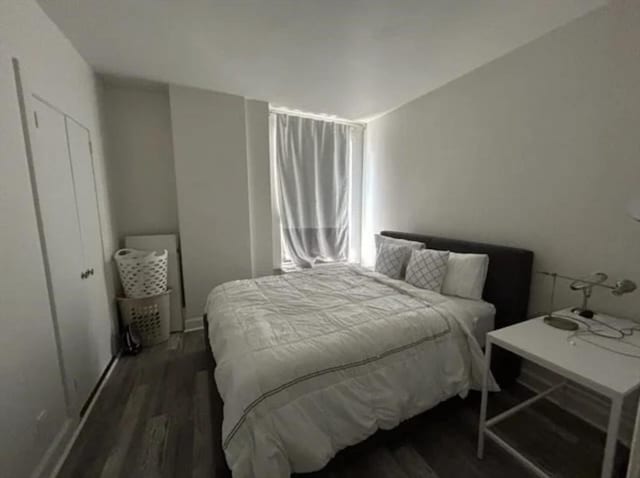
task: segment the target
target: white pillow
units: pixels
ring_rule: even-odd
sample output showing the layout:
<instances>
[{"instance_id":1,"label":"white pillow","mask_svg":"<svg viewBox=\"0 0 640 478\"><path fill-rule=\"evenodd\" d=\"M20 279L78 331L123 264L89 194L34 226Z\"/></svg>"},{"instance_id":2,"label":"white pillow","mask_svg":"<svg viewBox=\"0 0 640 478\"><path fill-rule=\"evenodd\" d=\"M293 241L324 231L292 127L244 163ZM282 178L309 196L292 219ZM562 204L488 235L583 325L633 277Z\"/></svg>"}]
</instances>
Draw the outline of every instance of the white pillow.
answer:
<instances>
[{"instance_id":1,"label":"white pillow","mask_svg":"<svg viewBox=\"0 0 640 478\"><path fill-rule=\"evenodd\" d=\"M421 242L413 241L402 239L393 238L385 236L379 234L375 234L374 236L376 252L379 249L381 244L389 244L406 246L412 249L425 249L425 244Z\"/></svg>"},{"instance_id":2,"label":"white pillow","mask_svg":"<svg viewBox=\"0 0 640 478\"><path fill-rule=\"evenodd\" d=\"M375 271L394 279L401 279L405 268L411 254L412 249L405 245L385 244L381 244L377 251L375 267Z\"/></svg>"},{"instance_id":3,"label":"white pillow","mask_svg":"<svg viewBox=\"0 0 640 478\"><path fill-rule=\"evenodd\" d=\"M448 266L442 287L442 294L478 300L481 300L488 269L489 259L488 255L482 254L463 254L451 252L448 259Z\"/></svg>"},{"instance_id":4,"label":"white pillow","mask_svg":"<svg viewBox=\"0 0 640 478\"><path fill-rule=\"evenodd\" d=\"M424 250L412 250L406 272L405 282L420 288L440 292L447 269L449 252L445 251L426 249Z\"/></svg>"}]
</instances>

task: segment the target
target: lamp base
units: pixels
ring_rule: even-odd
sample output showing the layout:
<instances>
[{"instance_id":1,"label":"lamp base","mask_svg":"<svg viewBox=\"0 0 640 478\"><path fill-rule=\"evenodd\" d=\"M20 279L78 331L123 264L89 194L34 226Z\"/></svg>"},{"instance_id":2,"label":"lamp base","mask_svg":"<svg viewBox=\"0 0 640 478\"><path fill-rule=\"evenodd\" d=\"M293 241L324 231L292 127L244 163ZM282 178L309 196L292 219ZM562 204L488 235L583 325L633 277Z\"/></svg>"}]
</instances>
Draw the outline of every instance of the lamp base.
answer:
<instances>
[{"instance_id":1,"label":"lamp base","mask_svg":"<svg viewBox=\"0 0 640 478\"><path fill-rule=\"evenodd\" d=\"M573 331L578 330L579 327L577 323L572 320L566 318L551 316L545 316L543 320L546 324L552 327L563 330L569 331Z\"/></svg>"},{"instance_id":2,"label":"lamp base","mask_svg":"<svg viewBox=\"0 0 640 478\"><path fill-rule=\"evenodd\" d=\"M584 318L591 319L595 316L595 312L594 311L589 309L581 308L576 307L576 308L571 309L571 312L580 316Z\"/></svg>"}]
</instances>

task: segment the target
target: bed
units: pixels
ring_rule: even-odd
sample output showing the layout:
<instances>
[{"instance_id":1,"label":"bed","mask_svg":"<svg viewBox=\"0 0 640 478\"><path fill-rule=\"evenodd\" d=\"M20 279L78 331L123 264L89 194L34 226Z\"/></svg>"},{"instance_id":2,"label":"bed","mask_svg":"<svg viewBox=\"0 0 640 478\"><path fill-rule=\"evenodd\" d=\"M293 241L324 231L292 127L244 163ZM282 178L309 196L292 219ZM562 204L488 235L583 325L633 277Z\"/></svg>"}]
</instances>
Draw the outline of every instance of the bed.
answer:
<instances>
[{"instance_id":1,"label":"bed","mask_svg":"<svg viewBox=\"0 0 640 478\"><path fill-rule=\"evenodd\" d=\"M481 341L487 328L500 328L526 319L533 254L525 250L407 233L384 231L385 236L422 242L430 249L489 254L490 262L482 300L472 304L409 285L355 265L343 264L328 265L302 272L224 283L209 294L205 317L206 340L216 361L215 381L224 403L222 441L225 457L234 477L287 477L293 472L310 472L320 469L341 449L361 441L379 429L389 429L455 395L466 396L469 390L480 386L482 363ZM520 361L510 354L495 354L491 369L499 384L513 381L519 373Z\"/></svg>"}]
</instances>

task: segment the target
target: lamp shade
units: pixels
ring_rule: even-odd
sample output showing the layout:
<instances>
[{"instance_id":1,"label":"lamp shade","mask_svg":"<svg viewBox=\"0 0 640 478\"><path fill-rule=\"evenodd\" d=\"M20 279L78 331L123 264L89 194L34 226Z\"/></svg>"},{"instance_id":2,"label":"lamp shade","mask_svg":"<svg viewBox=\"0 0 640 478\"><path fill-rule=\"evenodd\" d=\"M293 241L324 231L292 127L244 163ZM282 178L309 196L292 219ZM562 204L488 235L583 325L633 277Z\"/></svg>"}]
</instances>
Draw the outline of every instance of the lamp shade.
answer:
<instances>
[{"instance_id":1,"label":"lamp shade","mask_svg":"<svg viewBox=\"0 0 640 478\"><path fill-rule=\"evenodd\" d=\"M627 209L630 216L637 221L640 221L640 199L635 199L630 202Z\"/></svg>"}]
</instances>

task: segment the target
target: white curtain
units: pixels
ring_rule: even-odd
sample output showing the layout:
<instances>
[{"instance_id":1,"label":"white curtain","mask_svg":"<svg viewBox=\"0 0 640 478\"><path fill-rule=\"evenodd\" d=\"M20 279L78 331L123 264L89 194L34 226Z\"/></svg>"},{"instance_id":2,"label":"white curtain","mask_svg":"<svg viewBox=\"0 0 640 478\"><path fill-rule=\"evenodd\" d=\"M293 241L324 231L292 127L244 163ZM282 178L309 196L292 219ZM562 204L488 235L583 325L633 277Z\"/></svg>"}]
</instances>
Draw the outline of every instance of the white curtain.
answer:
<instances>
[{"instance_id":1,"label":"white curtain","mask_svg":"<svg viewBox=\"0 0 640 478\"><path fill-rule=\"evenodd\" d=\"M309 267L318 262L343 261L348 260L349 238L350 162L350 125L279 113L275 113L275 162L283 248L287 256L299 267Z\"/></svg>"}]
</instances>

